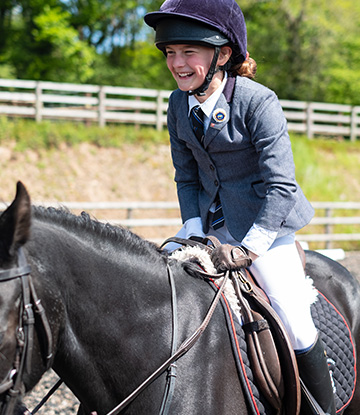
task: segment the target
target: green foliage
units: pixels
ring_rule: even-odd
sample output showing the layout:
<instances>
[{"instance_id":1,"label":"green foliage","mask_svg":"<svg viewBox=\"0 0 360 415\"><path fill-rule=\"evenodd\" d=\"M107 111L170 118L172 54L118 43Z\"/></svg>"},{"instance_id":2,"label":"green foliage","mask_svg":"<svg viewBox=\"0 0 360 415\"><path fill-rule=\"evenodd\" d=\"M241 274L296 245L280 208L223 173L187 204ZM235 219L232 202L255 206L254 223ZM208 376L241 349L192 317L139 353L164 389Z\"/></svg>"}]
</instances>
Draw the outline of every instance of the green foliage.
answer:
<instances>
[{"instance_id":1,"label":"green foliage","mask_svg":"<svg viewBox=\"0 0 360 415\"><path fill-rule=\"evenodd\" d=\"M12 65L8 64L1 64L0 62L0 78L11 79L15 79L16 77L16 73L15 69Z\"/></svg>"},{"instance_id":2,"label":"green foliage","mask_svg":"<svg viewBox=\"0 0 360 415\"><path fill-rule=\"evenodd\" d=\"M360 24L360 3L349 0L278 0L266 1L248 0L240 3L247 21L248 35L248 46L251 56L258 62L258 75L257 80L275 90L281 99L288 99L310 101L323 101L359 105L359 82L360 65L358 52L359 48Z\"/></svg>"},{"instance_id":3,"label":"green foliage","mask_svg":"<svg viewBox=\"0 0 360 415\"><path fill-rule=\"evenodd\" d=\"M16 76L20 78L42 80L77 82L84 82L93 74L91 67L95 57L95 50L79 39L78 33L70 24L70 14L58 7L52 7L47 3L43 7L31 8L29 20L18 16L16 28L13 35L14 46L10 53L10 59L16 68ZM35 3L35 0L29 0L29 3ZM24 39L24 31L28 33Z\"/></svg>"},{"instance_id":4,"label":"green foliage","mask_svg":"<svg viewBox=\"0 0 360 415\"><path fill-rule=\"evenodd\" d=\"M28 67L27 72L32 79L48 79L60 81L75 82L83 82L88 80L93 74L93 70L91 67L95 57L95 50L79 39L78 33L74 28L69 25L70 17L70 13L63 11L58 7L52 8L45 6L41 14L37 15L34 19L35 27L32 32L34 43L47 50L47 55L45 60L42 56L35 56L35 58Z\"/></svg>"},{"instance_id":5,"label":"green foliage","mask_svg":"<svg viewBox=\"0 0 360 415\"><path fill-rule=\"evenodd\" d=\"M143 23L143 15L148 11L158 10L162 0L85 0L2 0L0 6L0 77L87 83L166 89L174 89L176 85L166 67L163 56L153 45L154 32ZM360 2L351 0L242 0L238 1L244 13L248 30L248 48L251 55L258 63L258 81L270 87L283 99L345 103L359 106L360 96L360 23Z\"/></svg>"},{"instance_id":6,"label":"green foliage","mask_svg":"<svg viewBox=\"0 0 360 415\"><path fill-rule=\"evenodd\" d=\"M139 37L144 24L142 18L143 11L150 7L154 1L148 0L109 0L105 1L93 0L82 1L76 0L58 0L58 2L63 8L71 13L72 17L71 22L73 27L78 31L81 38L87 41L89 45L95 46L99 53L107 52L120 45L128 45L134 47L136 41Z\"/></svg>"},{"instance_id":7,"label":"green foliage","mask_svg":"<svg viewBox=\"0 0 360 415\"><path fill-rule=\"evenodd\" d=\"M105 85L116 85L128 87L138 87L156 89L167 89L172 90L176 88L176 84L171 74L167 69L165 59L162 53L152 45L150 45L146 42L139 42L135 49L122 47L114 48L109 56L102 55L101 60L97 60L94 68L95 72L93 77L89 82Z\"/></svg>"}]
</instances>

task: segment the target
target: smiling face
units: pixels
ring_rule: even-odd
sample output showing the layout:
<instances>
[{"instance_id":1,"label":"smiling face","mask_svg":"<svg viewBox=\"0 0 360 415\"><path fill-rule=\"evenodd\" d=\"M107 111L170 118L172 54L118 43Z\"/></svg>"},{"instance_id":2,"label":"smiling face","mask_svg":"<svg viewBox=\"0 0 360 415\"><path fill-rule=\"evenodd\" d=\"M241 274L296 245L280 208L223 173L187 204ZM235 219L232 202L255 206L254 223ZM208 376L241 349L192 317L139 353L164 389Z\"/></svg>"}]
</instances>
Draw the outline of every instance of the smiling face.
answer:
<instances>
[{"instance_id":1,"label":"smiling face","mask_svg":"<svg viewBox=\"0 0 360 415\"><path fill-rule=\"evenodd\" d=\"M167 65L174 78L175 79L180 90L185 91L191 91L200 87L203 83L210 67L214 54L214 49L215 48L197 45L187 45L176 44L166 46ZM223 76L223 72L217 72L214 76L210 85L204 97L197 97L200 102L204 101L208 97L216 90L221 83ZM222 47L218 61L218 65L224 65L231 55L231 49L228 47Z\"/></svg>"}]
</instances>

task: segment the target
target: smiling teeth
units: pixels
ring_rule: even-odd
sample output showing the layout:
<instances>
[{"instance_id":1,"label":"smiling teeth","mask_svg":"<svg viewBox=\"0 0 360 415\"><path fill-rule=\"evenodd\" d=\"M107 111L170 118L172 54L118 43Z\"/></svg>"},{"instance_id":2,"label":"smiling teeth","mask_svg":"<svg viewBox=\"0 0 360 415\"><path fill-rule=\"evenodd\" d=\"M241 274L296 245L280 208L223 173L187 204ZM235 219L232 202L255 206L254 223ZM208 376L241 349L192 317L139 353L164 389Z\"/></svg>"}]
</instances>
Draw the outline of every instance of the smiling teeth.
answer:
<instances>
[{"instance_id":1,"label":"smiling teeth","mask_svg":"<svg viewBox=\"0 0 360 415\"><path fill-rule=\"evenodd\" d=\"M189 76L193 73L186 73L180 74L179 72L178 76L180 77L184 77Z\"/></svg>"}]
</instances>

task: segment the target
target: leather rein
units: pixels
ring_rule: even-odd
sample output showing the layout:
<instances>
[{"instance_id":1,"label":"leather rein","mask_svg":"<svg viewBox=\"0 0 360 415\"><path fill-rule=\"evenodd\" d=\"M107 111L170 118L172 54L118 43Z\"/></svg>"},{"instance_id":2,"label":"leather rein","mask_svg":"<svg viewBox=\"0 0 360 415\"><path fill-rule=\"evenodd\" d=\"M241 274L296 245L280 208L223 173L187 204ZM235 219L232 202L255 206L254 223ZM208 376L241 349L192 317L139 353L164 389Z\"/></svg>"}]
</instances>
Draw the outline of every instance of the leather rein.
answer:
<instances>
[{"instance_id":1,"label":"leather rein","mask_svg":"<svg viewBox=\"0 0 360 415\"><path fill-rule=\"evenodd\" d=\"M48 370L50 366L50 361L52 357L53 341L50 326L40 299L38 297L30 275L31 269L27 262L22 248L18 249L18 266L7 270L0 270L0 282L14 280L19 278L21 280L22 298L20 309L18 325L16 331L16 353L12 367L4 379L0 384L0 395L6 394L3 403L0 415L12 415L18 398L24 388L23 379L24 372L30 374L32 365L32 356L34 341L35 313L39 315L42 326L46 335L47 347L47 352L44 358Z\"/></svg>"}]
</instances>

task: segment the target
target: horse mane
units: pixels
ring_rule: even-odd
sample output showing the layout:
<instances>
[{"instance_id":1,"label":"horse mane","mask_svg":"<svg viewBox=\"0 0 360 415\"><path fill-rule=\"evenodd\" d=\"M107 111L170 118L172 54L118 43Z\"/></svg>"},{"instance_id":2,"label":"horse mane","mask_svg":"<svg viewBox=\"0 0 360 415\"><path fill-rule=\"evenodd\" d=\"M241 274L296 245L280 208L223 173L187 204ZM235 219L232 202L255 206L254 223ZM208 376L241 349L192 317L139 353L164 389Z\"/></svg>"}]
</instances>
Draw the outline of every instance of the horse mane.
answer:
<instances>
[{"instance_id":1,"label":"horse mane","mask_svg":"<svg viewBox=\"0 0 360 415\"><path fill-rule=\"evenodd\" d=\"M78 235L84 233L92 235L94 239L101 238L108 240L117 245L120 244L131 249L135 249L140 252L157 253L164 253L156 244L142 238L126 228L103 222L91 217L88 213L83 211L80 215L76 215L71 212L65 207L58 208L39 206L32 206L32 217L36 220L51 223L66 229L69 232Z\"/></svg>"}]
</instances>

